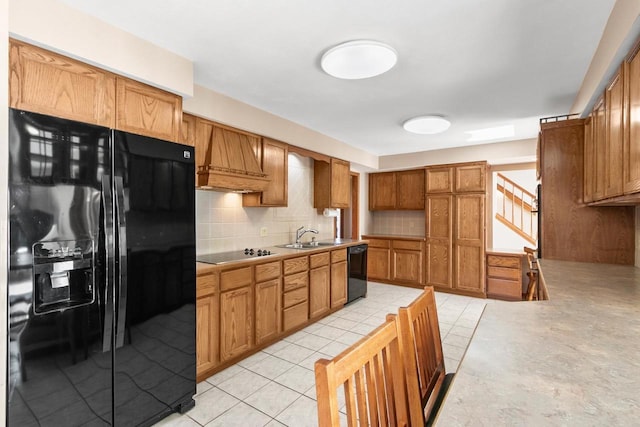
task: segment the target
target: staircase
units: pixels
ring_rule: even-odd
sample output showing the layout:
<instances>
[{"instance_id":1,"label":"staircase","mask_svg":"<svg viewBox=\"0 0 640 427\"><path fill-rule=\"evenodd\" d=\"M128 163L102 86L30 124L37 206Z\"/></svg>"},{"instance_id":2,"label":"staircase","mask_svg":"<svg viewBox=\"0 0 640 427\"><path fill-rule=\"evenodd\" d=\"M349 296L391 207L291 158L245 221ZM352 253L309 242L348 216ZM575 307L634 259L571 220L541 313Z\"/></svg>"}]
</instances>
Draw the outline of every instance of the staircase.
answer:
<instances>
[{"instance_id":1,"label":"staircase","mask_svg":"<svg viewBox=\"0 0 640 427\"><path fill-rule=\"evenodd\" d=\"M530 243L535 246L537 238L537 217L535 197L536 196L498 172L496 181L497 189L496 219Z\"/></svg>"}]
</instances>

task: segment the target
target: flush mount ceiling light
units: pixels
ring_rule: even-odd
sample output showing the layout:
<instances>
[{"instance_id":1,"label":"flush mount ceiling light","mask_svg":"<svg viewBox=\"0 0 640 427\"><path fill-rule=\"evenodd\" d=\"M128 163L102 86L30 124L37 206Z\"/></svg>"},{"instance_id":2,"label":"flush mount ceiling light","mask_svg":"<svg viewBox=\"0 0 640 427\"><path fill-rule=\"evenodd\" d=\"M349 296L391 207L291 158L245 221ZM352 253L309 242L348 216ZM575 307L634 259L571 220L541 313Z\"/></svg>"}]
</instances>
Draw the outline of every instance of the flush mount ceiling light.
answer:
<instances>
[{"instance_id":1,"label":"flush mount ceiling light","mask_svg":"<svg viewBox=\"0 0 640 427\"><path fill-rule=\"evenodd\" d=\"M363 79L379 75L391 69L397 63L397 55L394 49L384 43L368 40L358 40L344 43L334 47L325 52L321 60L321 67L328 74L335 77L343 79Z\"/></svg>"},{"instance_id":2,"label":"flush mount ceiling light","mask_svg":"<svg viewBox=\"0 0 640 427\"><path fill-rule=\"evenodd\" d=\"M514 137L514 125L504 125L506 126L501 126L481 129L469 131L464 132L471 135L466 141L483 141L503 138L510 137Z\"/></svg>"},{"instance_id":3,"label":"flush mount ceiling light","mask_svg":"<svg viewBox=\"0 0 640 427\"><path fill-rule=\"evenodd\" d=\"M435 134L443 132L449 128L451 123L442 116L432 115L427 116L421 116L410 119L404 122L403 127L406 131L418 134Z\"/></svg>"}]
</instances>

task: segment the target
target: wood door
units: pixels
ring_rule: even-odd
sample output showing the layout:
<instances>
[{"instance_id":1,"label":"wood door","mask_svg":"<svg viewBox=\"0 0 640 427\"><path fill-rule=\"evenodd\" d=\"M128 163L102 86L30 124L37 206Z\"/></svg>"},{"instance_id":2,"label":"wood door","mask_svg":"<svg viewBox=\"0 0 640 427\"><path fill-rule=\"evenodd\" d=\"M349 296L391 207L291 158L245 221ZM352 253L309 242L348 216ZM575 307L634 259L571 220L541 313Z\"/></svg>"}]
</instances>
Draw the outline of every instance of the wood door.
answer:
<instances>
[{"instance_id":1,"label":"wood door","mask_svg":"<svg viewBox=\"0 0 640 427\"><path fill-rule=\"evenodd\" d=\"M624 134L623 162L623 187L624 193L630 194L640 192L640 82L640 55L637 54L640 49L640 44L635 49L630 57L627 61L628 65L625 75L627 102L627 123L628 132Z\"/></svg>"},{"instance_id":2,"label":"wood door","mask_svg":"<svg viewBox=\"0 0 640 427\"><path fill-rule=\"evenodd\" d=\"M254 316L253 309L253 293L252 286L246 286L229 291L221 293L220 302L220 358L222 362L228 360L249 350L253 347L253 320Z\"/></svg>"},{"instance_id":3,"label":"wood door","mask_svg":"<svg viewBox=\"0 0 640 427\"><path fill-rule=\"evenodd\" d=\"M441 193L451 193L453 190L454 177L453 173L454 171L453 167L427 167L425 171L426 181L426 194Z\"/></svg>"},{"instance_id":4,"label":"wood door","mask_svg":"<svg viewBox=\"0 0 640 427\"><path fill-rule=\"evenodd\" d=\"M180 129L180 143L194 147L196 146L196 127L197 117L183 112L182 121Z\"/></svg>"},{"instance_id":5,"label":"wood door","mask_svg":"<svg viewBox=\"0 0 640 427\"><path fill-rule=\"evenodd\" d=\"M452 273L453 263L453 254L452 250L453 234L453 196L449 195L428 195L426 199L426 285L435 286L442 288L452 288L453 284L453 277Z\"/></svg>"},{"instance_id":6,"label":"wood door","mask_svg":"<svg viewBox=\"0 0 640 427\"><path fill-rule=\"evenodd\" d=\"M605 196L605 187L606 181L605 177L606 167L606 105L602 97L596 104L592 113L594 146L594 190L593 194L594 200L602 200Z\"/></svg>"},{"instance_id":7,"label":"wood door","mask_svg":"<svg viewBox=\"0 0 640 427\"><path fill-rule=\"evenodd\" d=\"M622 195L623 191L623 133L624 125L623 121L624 99L624 71L625 65L623 64L605 91L606 113L606 152L605 175L605 183L604 194L606 198Z\"/></svg>"},{"instance_id":8,"label":"wood door","mask_svg":"<svg viewBox=\"0 0 640 427\"><path fill-rule=\"evenodd\" d=\"M396 187L397 191L396 204L396 209L401 210L423 210L425 205L425 173L424 169L419 169L415 170L409 170L396 172Z\"/></svg>"},{"instance_id":9,"label":"wood door","mask_svg":"<svg viewBox=\"0 0 640 427\"><path fill-rule=\"evenodd\" d=\"M391 250L388 248L378 248L369 246L368 251L367 275L369 279L375 280L388 281L390 278Z\"/></svg>"},{"instance_id":10,"label":"wood door","mask_svg":"<svg viewBox=\"0 0 640 427\"><path fill-rule=\"evenodd\" d=\"M281 319L281 305L282 295L280 278L264 282L256 283L255 290L255 341L257 345L273 339L280 333Z\"/></svg>"},{"instance_id":11,"label":"wood door","mask_svg":"<svg viewBox=\"0 0 640 427\"><path fill-rule=\"evenodd\" d=\"M117 90L117 96L116 129L169 141L178 142L180 138L180 129L182 122L182 97L123 77L118 77L116 82Z\"/></svg>"},{"instance_id":12,"label":"wood door","mask_svg":"<svg viewBox=\"0 0 640 427\"><path fill-rule=\"evenodd\" d=\"M317 317L327 312L330 308L331 300L330 296L331 290L331 277L329 265L327 265L310 270L309 277L309 317L312 318Z\"/></svg>"},{"instance_id":13,"label":"wood door","mask_svg":"<svg viewBox=\"0 0 640 427\"><path fill-rule=\"evenodd\" d=\"M481 194L455 195L455 210L456 214L454 244L455 261L454 276L454 288L462 290L484 293L485 289L484 265L485 257L485 195Z\"/></svg>"},{"instance_id":14,"label":"wood door","mask_svg":"<svg viewBox=\"0 0 640 427\"><path fill-rule=\"evenodd\" d=\"M396 174L392 172L384 172L380 173L369 173L369 210L392 210L396 208Z\"/></svg>"},{"instance_id":15,"label":"wood door","mask_svg":"<svg viewBox=\"0 0 640 427\"><path fill-rule=\"evenodd\" d=\"M587 203L593 201L594 187L594 164L595 160L594 155L593 126L593 121L590 117L585 120L584 153L584 202Z\"/></svg>"},{"instance_id":16,"label":"wood door","mask_svg":"<svg viewBox=\"0 0 640 427\"><path fill-rule=\"evenodd\" d=\"M115 75L67 57L14 40L10 40L9 65L10 70L9 95L9 105L14 108L113 128L115 124L115 107L116 79Z\"/></svg>"},{"instance_id":17,"label":"wood door","mask_svg":"<svg viewBox=\"0 0 640 427\"><path fill-rule=\"evenodd\" d=\"M264 206L275 206L286 207L288 202L288 145L268 138L263 138L262 147L262 164L263 172L267 174L270 180L271 180L266 190L262 192L261 204Z\"/></svg>"},{"instance_id":18,"label":"wood door","mask_svg":"<svg viewBox=\"0 0 640 427\"><path fill-rule=\"evenodd\" d=\"M331 161L331 208L348 208L350 204L350 163L343 160L332 158Z\"/></svg>"},{"instance_id":19,"label":"wood door","mask_svg":"<svg viewBox=\"0 0 640 427\"><path fill-rule=\"evenodd\" d=\"M423 258L423 254L421 250L417 250L405 248L396 248L396 241L394 241L394 247L392 250L393 265L392 274L392 280L416 285L423 285L423 274L422 274L424 266Z\"/></svg>"},{"instance_id":20,"label":"wood door","mask_svg":"<svg viewBox=\"0 0 640 427\"><path fill-rule=\"evenodd\" d=\"M348 278L347 261L340 261L331 264L331 308L341 307L347 302L347 288Z\"/></svg>"},{"instance_id":21,"label":"wood door","mask_svg":"<svg viewBox=\"0 0 640 427\"><path fill-rule=\"evenodd\" d=\"M219 362L218 353L219 345L218 298L219 296L215 289L211 289L207 294L198 296L196 303L196 334L197 376L206 375L206 372L217 366Z\"/></svg>"},{"instance_id":22,"label":"wood door","mask_svg":"<svg viewBox=\"0 0 640 427\"><path fill-rule=\"evenodd\" d=\"M470 192L482 192L486 191L486 163L481 163L479 164L473 164L455 167L455 193Z\"/></svg>"}]
</instances>

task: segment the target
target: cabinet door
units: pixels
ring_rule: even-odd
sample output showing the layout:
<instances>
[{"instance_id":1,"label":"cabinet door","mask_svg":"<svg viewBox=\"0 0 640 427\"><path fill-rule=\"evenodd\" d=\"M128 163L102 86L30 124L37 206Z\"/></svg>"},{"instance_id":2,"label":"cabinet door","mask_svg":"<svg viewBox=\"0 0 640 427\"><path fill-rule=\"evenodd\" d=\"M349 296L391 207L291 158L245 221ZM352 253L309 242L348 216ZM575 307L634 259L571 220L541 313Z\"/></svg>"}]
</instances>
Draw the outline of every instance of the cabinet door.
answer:
<instances>
[{"instance_id":1,"label":"cabinet door","mask_svg":"<svg viewBox=\"0 0 640 427\"><path fill-rule=\"evenodd\" d=\"M605 103L602 97L596 104L592 113L593 127L594 149L594 200L602 200L605 196L605 186L606 144L606 116Z\"/></svg>"},{"instance_id":2,"label":"cabinet door","mask_svg":"<svg viewBox=\"0 0 640 427\"><path fill-rule=\"evenodd\" d=\"M112 128L115 124L115 76L105 71L55 53L10 39L9 65L10 69L10 86L9 102L11 107L49 115Z\"/></svg>"},{"instance_id":3,"label":"cabinet door","mask_svg":"<svg viewBox=\"0 0 640 427\"><path fill-rule=\"evenodd\" d=\"M453 190L453 167L429 167L425 169L426 183L426 193L430 194L433 193L451 193Z\"/></svg>"},{"instance_id":4,"label":"cabinet door","mask_svg":"<svg viewBox=\"0 0 640 427\"><path fill-rule=\"evenodd\" d=\"M117 77L117 98L116 129L157 138L169 141L178 142L180 138L180 127L182 123L182 97L126 78Z\"/></svg>"},{"instance_id":5,"label":"cabinet door","mask_svg":"<svg viewBox=\"0 0 640 427\"><path fill-rule=\"evenodd\" d=\"M423 260L422 251L409 249L397 248L393 247L392 251L393 263L392 261L393 269L392 281L404 282L410 284L421 285L422 283Z\"/></svg>"},{"instance_id":6,"label":"cabinet door","mask_svg":"<svg viewBox=\"0 0 640 427\"><path fill-rule=\"evenodd\" d=\"M282 292L281 291L281 280L278 278L266 282L256 283L255 290L255 337L256 345L273 339L279 334L281 322L281 308L280 304Z\"/></svg>"},{"instance_id":7,"label":"cabinet door","mask_svg":"<svg viewBox=\"0 0 640 427\"><path fill-rule=\"evenodd\" d=\"M393 210L396 206L396 174L392 172L385 172L381 173L373 173L369 174L369 210Z\"/></svg>"},{"instance_id":8,"label":"cabinet door","mask_svg":"<svg viewBox=\"0 0 640 427\"><path fill-rule=\"evenodd\" d=\"M483 164L476 164L464 166L459 166L455 167L455 193L468 192L482 192L486 191L486 164L482 163Z\"/></svg>"},{"instance_id":9,"label":"cabinet door","mask_svg":"<svg viewBox=\"0 0 640 427\"><path fill-rule=\"evenodd\" d=\"M253 346L253 294L251 285L221 293L220 302L220 357L223 362L247 351Z\"/></svg>"},{"instance_id":10,"label":"cabinet door","mask_svg":"<svg viewBox=\"0 0 640 427\"><path fill-rule=\"evenodd\" d=\"M391 252L389 248L378 248L369 246L368 251L367 274L369 279L375 280L388 281L390 278L390 260Z\"/></svg>"},{"instance_id":11,"label":"cabinet door","mask_svg":"<svg viewBox=\"0 0 640 427\"><path fill-rule=\"evenodd\" d=\"M587 203L593 201L594 185L594 152L593 129L593 121L590 117L585 120L584 158L584 170L583 174L584 178L584 202Z\"/></svg>"},{"instance_id":12,"label":"cabinet door","mask_svg":"<svg viewBox=\"0 0 640 427\"><path fill-rule=\"evenodd\" d=\"M264 137L262 145L262 162L263 172L266 173L271 180L266 190L262 192L261 204L264 206L277 206L286 207L288 200L288 145Z\"/></svg>"},{"instance_id":13,"label":"cabinet door","mask_svg":"<svg viewBox=\"0 0 640 427\"><path fill-rule=\"evenodd\" d=\"M347 261L339 261L331 264L331 308L334 308L342 306L347 302L347 284L348 278Z\"/></svg>"},{"instance_id":14,"label":"cabinet door","mask_svg":"<svg viewBox=\"0 0 640 427\"><path fill-rule=\"evenodd\" d=\"M640 56L637 49L634 54L628 61L628 65L625 76L626 87L626 91L628 95L627 110L628 119L627 124L629 131L624 139L623 170L623 185L625 194L635 193L640 191L640 88Z\"/></svg>"},{"instance_id":15,"label":"cabinet door","mask_svg":"<svg viewBox=\"0 0 640 427\"><path fill-rule=\"evenodd\" d=\"M397 190L396 205L396 209L403 210L423 210L425 203L425 176L424 169L420 169L414 170L396 172L396 186Z\"/></svg>"},{"instance_id":16,"label":"cabinet door","mask_svg":"<svg viewBox=\"0 0 640 427\"><path fill-rule=\"evenodd\" d=\"M451 288L453 284L452 272L453 262L452 242L453 240L453 196L449 195L436 195L434 196L427 196L426 201L426 284L443 288Z\"/></svg>"},{"instance_id":17,"label":"cabinet door","mask_svg":"<svg viewBox=\"0 0 640 427\"><path fill-rule=\"evenodd\" d=\"M330 307L330 294L331 284L330 269L328 265L310 270L309 277L309 317L312 318L319 316L327 312Z\"/></svg>"},{"instance_id":18,"label":"cabinet door","mask_svg":"<svg viewBox=\"0 0 640 427\"><path fill-rule=\"evenodd\" d=\"M194 147L196 143L196 127L197 117L184 113L182 116L182 120L180 130L180 143Z\"/></svg>"},{"instance_id":19,"label":"cabinet door","mask_svg":"<svg viewBox=\"0 0 640 427\"><path fill-rule=\"evenodd\" d=\"M485 195L475 194L455 196L455 207L456 217L454 243L455 256L454 287L458 289L483 293L485 288L484 267L485 255L484 251L485 243L485 223L484 219L485 211Z\"/></svg>"},{"instance_id":20,"label":"cabinet door","mask_svg":"<svg viewBox=\"0 0 640 427\"><path fill-rule=\"evenodd\" d=\"M331 161L331 202L333 208L348 208L350 205L350 163L346 161L332 158Z\"/></svg>"},{"instance_id":21,"label":"cabinet door","mask_svg":"<svg viewBox=\"0 0 640 427\"><path fill-rule=\"evenodd\" d=\"M623 174L623 110L624 96L623 91L624 87L624 63L605 91L606 113L606 127L607 133L606 138L606 142L605 187L605 197L614 197L622 194Z\"/></svg>"},{"instance_id":22,"label":"cabinet door","mask_svg":"<svg viewBox=\"0 0 640 427\"><path fill-rule=\"evenodd\" d=\"M198 298L196 306L196 336L197 374L199 375L215 367L218 363L218 345L219 339L218 334L219 330L218 323L218 295L215 291L209 294Z\"/></svg>"}]
</instances>

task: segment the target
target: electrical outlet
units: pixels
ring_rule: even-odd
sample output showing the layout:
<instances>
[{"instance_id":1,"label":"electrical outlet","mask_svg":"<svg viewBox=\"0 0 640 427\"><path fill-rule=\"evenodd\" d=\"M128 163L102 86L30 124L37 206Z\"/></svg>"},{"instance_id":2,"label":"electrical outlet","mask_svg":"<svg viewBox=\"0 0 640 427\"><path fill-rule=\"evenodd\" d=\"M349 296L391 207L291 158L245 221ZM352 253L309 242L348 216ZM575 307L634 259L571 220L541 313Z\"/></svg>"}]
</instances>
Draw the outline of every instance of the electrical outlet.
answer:
<instances>
[{"instance_id":1,"label":"electrical outlet","mask_svg":"<svg viewBox=\"0 0 640 427\"><path fill-rule=\"evenodd\" d=\"M269 234L268 233L267 227L261 227L260 230L260 237L265 237Z\"/></svg>"}]
</instances>

